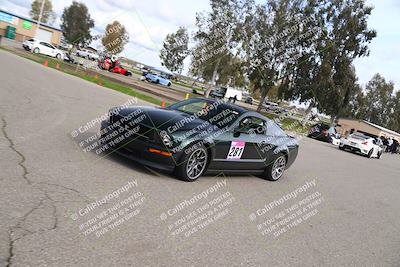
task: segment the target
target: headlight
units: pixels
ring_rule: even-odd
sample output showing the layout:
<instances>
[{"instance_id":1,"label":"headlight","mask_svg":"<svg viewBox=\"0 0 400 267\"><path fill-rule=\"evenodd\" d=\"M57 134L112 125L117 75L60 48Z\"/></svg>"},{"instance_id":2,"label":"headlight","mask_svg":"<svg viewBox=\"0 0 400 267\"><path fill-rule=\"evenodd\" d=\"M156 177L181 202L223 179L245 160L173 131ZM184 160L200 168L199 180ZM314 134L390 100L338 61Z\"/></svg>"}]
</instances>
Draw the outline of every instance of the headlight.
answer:
<instances>
[{"instance_id":1,"label":"headlight","mask_svg":"<svg viewBox=\"0 0 400 267\"><path fill-rule=\"evenodd\" d=\"M162 131L158 134L160 134L160 137L162 142L165 146L172 147L173 145L173 141L171 136L165 131Z\"/></svg>"}]
</instances>

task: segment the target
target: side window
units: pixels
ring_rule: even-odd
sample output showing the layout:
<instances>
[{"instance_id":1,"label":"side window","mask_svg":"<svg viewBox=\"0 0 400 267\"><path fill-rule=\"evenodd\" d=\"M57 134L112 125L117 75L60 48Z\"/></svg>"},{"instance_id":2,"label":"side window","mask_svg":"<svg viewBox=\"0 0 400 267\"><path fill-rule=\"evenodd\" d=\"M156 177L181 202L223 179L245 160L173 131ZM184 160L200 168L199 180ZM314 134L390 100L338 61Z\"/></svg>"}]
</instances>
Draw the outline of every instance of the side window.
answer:
<instances>
[{"instance_id":1,"label":"side window","mask_svg":"<svg viewBox=\"0 0 400 267\"><path fill-rule=\"evenodd\" d=\"M244 117L246 118L242 119L239 125L239 128L241 132L246 133L265 134L266 132L266 122L263 120L259 118L255 117Z\"/></svg>"},{"instance_id":2,"label":"side window","mask_svg":"<svg viewBox=\"0 0 400 267\"><path fill-rule=\"evenodd\" d=\"M266 127L266 134L269 136L286 136L286 134L285 132L279 125L272 121L268 121Z\"/></svg>"},{"instance_id":3,"label":"side window","mask_svg":"<svg viewBox=\"0 0 400 267\"><path fill-rule=\"evenodd\" d=\"M40 44L47 47L47 44L44 42L40 42Z\"/></svg>"}]
</instances>

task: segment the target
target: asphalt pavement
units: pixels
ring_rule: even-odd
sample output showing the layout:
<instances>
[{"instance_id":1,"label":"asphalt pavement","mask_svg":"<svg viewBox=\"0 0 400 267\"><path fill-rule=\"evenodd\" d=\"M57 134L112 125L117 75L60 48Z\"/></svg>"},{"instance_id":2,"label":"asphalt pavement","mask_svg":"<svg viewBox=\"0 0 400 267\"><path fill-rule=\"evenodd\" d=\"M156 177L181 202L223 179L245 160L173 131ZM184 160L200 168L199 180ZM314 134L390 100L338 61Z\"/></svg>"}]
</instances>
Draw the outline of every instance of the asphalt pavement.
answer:
<instances>
[{"instance_id":1,"label":"asphalt pavement","mask_svg":"<svg viewBox=\"0 0 400 267\"><path fill-rule=\"evenodd\" d=\"M169 175L157 172L116 155L99 155L81 150L80 143L99 131L98 119L111 107L125 104L150 105L141 101L30 61L0 50L0 266L399 266L400 260L400 156L384 154L381 160L368 158L342 151L328 144L306 138L300 139L300 150L297 160L278 182L270 182L254 176L206 176L193 183L182 182ZM76 135L74 131L86 126L87 131Z\"/></svg>"}]
</instances>

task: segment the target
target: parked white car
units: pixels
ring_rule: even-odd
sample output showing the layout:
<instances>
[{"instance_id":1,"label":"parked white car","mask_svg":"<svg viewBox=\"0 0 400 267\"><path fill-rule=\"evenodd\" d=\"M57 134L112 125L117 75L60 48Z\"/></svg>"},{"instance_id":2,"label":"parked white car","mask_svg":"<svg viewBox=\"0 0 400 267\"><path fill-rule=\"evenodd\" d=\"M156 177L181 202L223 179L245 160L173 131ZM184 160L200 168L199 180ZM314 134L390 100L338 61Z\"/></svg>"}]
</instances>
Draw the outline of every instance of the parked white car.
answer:
<instances>
[{"instance_id":1,"label":"parked white car","mask_svg":"<svg viewBox=\"0 0 400 267\"><path fill-rule=\"evenodd\" d=\"M42 54L57 58L58 59L63 59L64 57L64 53L51 44L43 41L35 40L36 41L32 42L31 51L36 54Z\"/></svg>"},{"instance_id":2,"label":"parked white car","mask_svg":"<svg viewBox=\"0 0 400 267\"><path fill-rule=\"evenodd\" d=\"M23 48L28 51L31 51L33 44L33 43L38 41L37 39L33 38L26 40L22 43Z\"/></svg>"},{"instance_id":3,"label":"parked white car","mask_svg":"<svg viewBox=\"0 0 400 267\"><path fill-rule=\"evenodd\" d=\"M361 154L371 158L371 157L380 158L383 152L383 146L382 141L378 138L374 138L357 132L350 135L346 138L342 138L340 141L339 149L344 150L350 150Z\"/></svg>"},{"instance_id":4,"label":"parked white car","mask_svg":"<svg viewBox=\"0 0 400 267\"><path fill-rule=\"evenodd\" d=\"M280 108L278 104L273 102L267 101L265 101L262 106L267 110L265 111L271 111L275 112L280 110Z\"/></svg>"},{"instance_id":5,"label":"parked white car","mask_svg":"<svg viewBox=\"0 0 400 267\"><path fill-rule=\"evenodd\" d=\"M78 56L92 60L98 60L99 58L99 56L95 53L94 53L91 51L87 49L79 49L78 51L77 49L76 55Z\"/></svg>"}]
</instances>

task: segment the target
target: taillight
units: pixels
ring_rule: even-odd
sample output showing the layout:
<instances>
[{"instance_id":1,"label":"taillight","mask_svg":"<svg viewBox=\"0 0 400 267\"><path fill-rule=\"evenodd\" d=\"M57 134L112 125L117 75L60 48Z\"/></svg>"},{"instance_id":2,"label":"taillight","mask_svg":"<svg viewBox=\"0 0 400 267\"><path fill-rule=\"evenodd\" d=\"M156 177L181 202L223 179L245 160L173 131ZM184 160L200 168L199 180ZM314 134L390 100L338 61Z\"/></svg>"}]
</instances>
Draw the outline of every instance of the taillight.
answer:
<instances>
[{"instance_id":1,"label":"taillight","mask_svg":"<svg viewBox=\"0 0 400 267\"><path fill-rule=\"evenodd\" d=\"M362 145L368 145L368 143L369 142L366 141L362 142Z\"/></svg>"}]
</instances>

